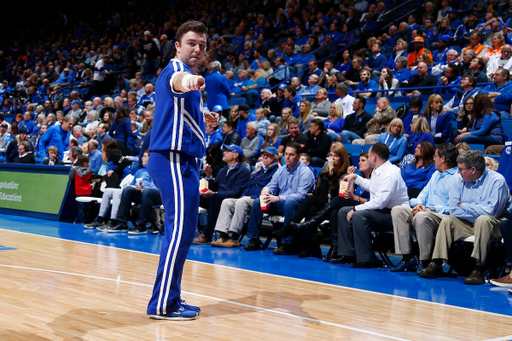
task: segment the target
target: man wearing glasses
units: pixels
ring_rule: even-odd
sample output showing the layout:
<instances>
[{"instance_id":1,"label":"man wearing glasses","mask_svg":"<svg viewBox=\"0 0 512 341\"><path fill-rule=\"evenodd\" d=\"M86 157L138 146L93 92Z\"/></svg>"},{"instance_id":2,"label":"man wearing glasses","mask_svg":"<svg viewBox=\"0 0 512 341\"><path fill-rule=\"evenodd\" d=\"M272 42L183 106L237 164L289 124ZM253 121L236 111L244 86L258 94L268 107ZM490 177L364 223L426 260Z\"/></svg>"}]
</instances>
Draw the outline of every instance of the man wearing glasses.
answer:
<instances>
[{"instance_id":1,"label":"man wearing glasses","mask_svg":"<svg viewBox=\"0 0 512 341\"><path fill-rule=\"evenodd\" d=\"M463 54L466 50L471 50L475 51L476 57L480 57L484 56L487 49L484 45L480 44L481 38L481 36L479 32L475 31L473 31L470 36L469 41L470 45L462 50Z\"/></svg>"},{"instance_id":2,"label":"man wearing glasses","mask_svg":"<svg viewBox=\"0 0 512 341\"><path fill-rule=\"evenodd\" d=\"M429 278L435 278L441 275L443 262L448 260L448 251L452 243L457 240L475 236L474 246L472 257L476 259L476 265L473 272L464 280L464 284L480 285L485 283L484 276L484 267L492 238L502 238L499 227L499 223L508 213L506 209L510 201L509 189L504 178L501 174L490 170L485 167L485 160L479 151L470 150L465 152L457 157L458 171L461 175L453 180L449 195L449 203L450 215L443 218L440 223L436 239L432 260L428 267L419 273L420 277Z\"/></svg>"}]
</instances>

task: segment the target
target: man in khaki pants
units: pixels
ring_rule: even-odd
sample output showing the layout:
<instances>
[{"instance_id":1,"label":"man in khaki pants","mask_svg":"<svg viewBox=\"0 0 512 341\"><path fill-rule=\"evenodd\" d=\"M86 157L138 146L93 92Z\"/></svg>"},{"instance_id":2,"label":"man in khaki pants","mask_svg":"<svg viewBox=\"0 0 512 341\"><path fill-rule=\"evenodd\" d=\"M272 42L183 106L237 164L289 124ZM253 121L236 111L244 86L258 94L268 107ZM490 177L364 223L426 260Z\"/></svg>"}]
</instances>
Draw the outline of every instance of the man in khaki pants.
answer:
<instances>
[{"instance_id":1,"label":"man in khaki pants","mask_svg":"<svg viewBox=\"0 0 512 341\"><path fill-rule=\"evenodd\" d=\"M484 276L484 267L491 240L495 238L501 238L499 226L502 216L508 214L506 210L510 200L509 189L503 176L485 167L485 160L479 151L469 150L458 156L457 160L460 176L455 178L450 190L449 201L450 215L443 218L439 226L432 261L427 267L418 274L425 278L434 278L441 274L443 261L448 260L448 251L453 241L475 235L474 248L472 255L476 260L475 270L464 280L465 284L481 285L485 283Z\"/></svg>"},{"instance_id":2,"label":"man in khaki pants","mask_svg":"<svg viewBox=\"0 0 512 341\"><path fill-rule=\"evenodd\" d=\"M393 225L395 244L395 253L403 256L402 261L396 266L387 268L394 272L413 271L418 267L418 273L431 262L435 234L441 221L449 212L448 202L450 188L457 174L457 158L459 154L457 149L452 143L444 143L437 147L434 157L436 171L427 185L416 198L410 200L411 207L397 206L393 207L391 213ZM410 234L411 230L415 230L419 246L421 265L413 254Z\"/></svg>"}]
</instances>

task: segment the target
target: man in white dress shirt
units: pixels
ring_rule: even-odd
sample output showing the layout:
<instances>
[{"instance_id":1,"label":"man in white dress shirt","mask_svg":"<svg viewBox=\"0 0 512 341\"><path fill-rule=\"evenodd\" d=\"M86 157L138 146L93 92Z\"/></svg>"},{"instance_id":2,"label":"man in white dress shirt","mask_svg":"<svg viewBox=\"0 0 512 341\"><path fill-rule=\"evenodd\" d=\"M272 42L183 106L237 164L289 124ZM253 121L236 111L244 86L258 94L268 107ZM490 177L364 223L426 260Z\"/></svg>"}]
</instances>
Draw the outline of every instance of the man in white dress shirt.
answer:
<instances>
[{"instance_id":1,"label":"man in white dress shirt","mask_svg":"<svg viewBox=\"0 0 512 341\"><path fill-rule=\"evenodd\" d=\"M344 82L342 83L337 84L336 89L336 95L340 97L335 101L341 103L343 108L343 117L345 118L350 114L354 112L353 107L353 103L355 99L352 95L348 95L349 89L348 85Z\"/></svg>"},{"instance_id":2,"label":"man in white dress shirt","mask_svg":"<svg viewBox=\"0 0 512 341\"><path fill-rule=\"evenodd\" d=\"M351 174L345 177L342 181L354 181L355 185L360 186L370 193L371 200L361 205L345 207L341 208L338 214L338 253L340 257L338 263L351 263L353 268L373 268L382 266L372 249L372 230L383 231L393 231L391 209L396 206L409 207L409 200L406 185L401 175L400 169L389 162L389 148L383 143L374 143L368 153L368 160L373 170L371 179L366 179L356 174Z\"/></svg>"}]
</instances>

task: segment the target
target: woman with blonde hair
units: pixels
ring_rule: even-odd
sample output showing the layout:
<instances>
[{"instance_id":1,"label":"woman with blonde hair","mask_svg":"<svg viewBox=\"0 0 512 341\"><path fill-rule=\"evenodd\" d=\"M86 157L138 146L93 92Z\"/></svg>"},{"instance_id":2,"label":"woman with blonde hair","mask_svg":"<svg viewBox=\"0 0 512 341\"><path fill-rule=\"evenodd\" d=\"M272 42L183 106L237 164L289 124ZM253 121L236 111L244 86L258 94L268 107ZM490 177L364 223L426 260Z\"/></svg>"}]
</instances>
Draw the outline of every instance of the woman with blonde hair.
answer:
<instances>
[{"instance_id":1,"label":"woman with blonde hair","mask_svg":"<svg viewBox=\"0 0 512 341\"><path fill-rule=\"evenodd\" d=\"M288 129L288 125L293 116L293 112L291 108L287 107L282 109L281 117L277 117L276 122L278 126L277 132L279 137L283 137L288 135L289 133Z\"/></svg>"},{"instance_id":2,"label":"woman with blonde hair","mask_svg":"<svg viewBox=\"0 0 512 341\"><path fill-rule=\"evenodd\" d=\"M413 122L411 129L411 133L409 137L409 141L407 149L407 153L414 153L417 146L421 141L427 141L434 145L434 138L430 130L430 126L424 116L418 116Z\"/></svg>"},{"instance_id":3,"label":"woman with blonde hair","mask_svg":"<svg viewBox=\"0 0 512 341\"><path fill-rule=\"evenodd\" d=\"M278 126L276 123L272 123L267 126L265 138L261 148L261 153L263 153L264 149L269 146L274 147L277 149L279 146L282 138L278 136Z\"/></svg>"},{"instance_id":4,"label":"woman with blonde hair","mask_svg":"<svg viewBox=\"0 0 512 341\"><path fill-rule=\"evenodd\" d=\"M466 143L465 142L461 142L457 144L456 147L460 155L466 151L471 150L470 146Z\"/></svg>"},{"instance_id":5,"label":"woman with blonde hair","mask_svg":"<svg viewBox=\"0 0 512 341\"><path fill-rule=\"evenodd\" d=\"M334 142L338 140L338 136L341 132L343 128L345 120L344 121L343 114L344 114L343 109L341 102L337 101L330 104L329 117L323 121L325 130L326 130L328 135L332 138Z\"/></svg>"},{"instance_id":6,"label":"woman with blonde hair","mask_svg":"<svg viewBox=\"0 0 512 341\"><path fill-rule=\"evenodd\" d=\"M497 171L499 164L494 158L490 157L484 157L485 160L485 164L488 169L495 171Z\"/></svg>"},{"instance_id":7,"label":"woman with blonde hair","mask_svg":"<svg viewBox=\"0 0 512 341\"><path fill-rule=\"evenodd\" d=\"M447 114L443 106L444 104L443 99L439 94L434 94L429 97L423 116L427 119L427 121L429 124L435 143L438 144L446 142L450 142L451 136L452 125L451 120L451 114Z\"/></svg>"},{"instance_id":8,"label":"woman with blonde hair","mask_svg":"<svg viewBox=\"0 0 512 341\"><path fill-rule=\"evenodd\" d=\"M315 118L312 114L311 105L310 101L305 100L300 102L299 111L300 131L304 132L308 131L311 123L311 120Z\"/></svg>"},{"instance_id":9,"label":"woman with blonde hair","mask_svg":"<svg viewBox=\"0 0 512 341\"><path fill-rule=\"evenodd\" d=\"M407 146L407 139L404 135L404 128L402 120L398 118L394 118L389 124L386 132L380 134L376 142L380 142L386 144L389 150L389 162L393 163L397 163L401 161L405 154Z\"/></svg>"},{"instance_id":10,"label":"woman with blonde hair","mask_svg":"<svg viewBox=\"0 0 512 341\"><path fill-rule=\"evenodd\" d=\"M485 62L488 62L490 58L491 59L496 58L500 58L501 56L501 52L504 45L504 37L502 33L496 33L492 35L492 47L488 48L486 52L482 58Z\"/></svg>"}]
</instances>

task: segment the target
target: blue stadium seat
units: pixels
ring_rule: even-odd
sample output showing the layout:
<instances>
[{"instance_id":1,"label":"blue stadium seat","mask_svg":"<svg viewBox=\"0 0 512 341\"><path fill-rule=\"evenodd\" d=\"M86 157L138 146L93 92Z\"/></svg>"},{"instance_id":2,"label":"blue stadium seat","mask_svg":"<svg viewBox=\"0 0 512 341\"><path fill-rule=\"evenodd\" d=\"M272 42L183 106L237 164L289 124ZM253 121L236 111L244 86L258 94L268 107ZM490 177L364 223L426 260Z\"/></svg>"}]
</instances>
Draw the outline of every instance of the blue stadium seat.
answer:
<instances>
[{"instance_id":1,"label":"blue stadium seat","mask_svg":"<svg viewBox=\"0 0 512 341\"><path fill-rule=\"evenodd\" d=\"M504 133L508 140L512 134L512 120L502 120L502 124Z\"/></svg>"},{"instance_id":2,"label":"blue stadium seat","mask_svg":"<svg viewBox=\"0 0 512 341\"><path fill-rule=\"evenodd\" d=\"M362 147L361 145L345 144L344 143L345 148L346 148L348 153L352 155L360 155L362 152Z\"/></svg>"},{"instance_id":3,"label":"blue stadium seat","mask_svg":"<svg viewBox=\"0 0 512 341\"><path fill-rule=\"evenodd\" d=\"M482 155L483 154L485 147L485 145L479 144L468 144L471 150L476 150L481 151Z\"/></svg>"},{"instance_id":4,"label":"blue stadium seat","mask_svg":"<svg viewBox=\"0 0 512 341\"><path fill-rule=\"evenodd\" d=\"M356 166L354 167L358 168L358 165L360 156L358 155L351 155L351 159L353 166Z\"/></svg>"},{"instance_id":5,"label":"blue stadium seat","mask_svg":"<svg viewBox=\"0 0 512 341\"><path fill-rule=\"evenodd\" d=\"M372 145L373 144L365 144L363 147L363 148L362 152L364 153L369 151Z\"/></svg>"},{"instance_id":6,"label":"blue stadium seat","mask_svg":"<svg viewBox=\"0 0 512 341\"><path fill-rule=\"evenodd\" d=\"M231 98L228 102L228 107L231 107L237 105L245 104L246 102L245 98Z\"/></svg>"}]
</instances>

